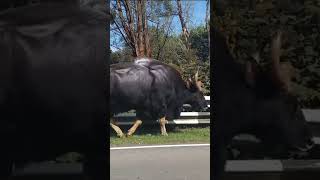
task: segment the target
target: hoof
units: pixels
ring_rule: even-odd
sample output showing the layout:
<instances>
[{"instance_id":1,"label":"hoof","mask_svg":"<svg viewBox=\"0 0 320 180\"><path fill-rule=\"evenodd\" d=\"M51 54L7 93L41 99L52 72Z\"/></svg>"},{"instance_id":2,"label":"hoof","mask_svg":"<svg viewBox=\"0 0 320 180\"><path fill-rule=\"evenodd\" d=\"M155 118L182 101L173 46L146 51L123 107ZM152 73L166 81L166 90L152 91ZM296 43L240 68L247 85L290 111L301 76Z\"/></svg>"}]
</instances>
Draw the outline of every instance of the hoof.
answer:
<instances>
[{"instance_id":1,"label":"hoof","mask_svg":"<svg viewBox=\"0 0 320 180\"><path fill-rule=\"evenodd\" d=\"M167 133L163 133L160 135L164 136L168 136L168 134Z\"/></svg>"},{"instance_id":2,"label":"hoof","mask_svg":"<svg viewBox=\"0 0 320 180\"><path fill-rule=\"evenodd\" d=\"M131 137L133 134L129 132L126 134L126 137Z\"/></svg>"},{"instance_id":3,"label":"hoof","mask_svg":"<svg viewBox=\"0 0 320 180\"><path fill-rule=\"evenodd\" d=\"M124 138L125 137L124 134L118 134L116 135L120 138Z\"/></svg>"}]
</instances>

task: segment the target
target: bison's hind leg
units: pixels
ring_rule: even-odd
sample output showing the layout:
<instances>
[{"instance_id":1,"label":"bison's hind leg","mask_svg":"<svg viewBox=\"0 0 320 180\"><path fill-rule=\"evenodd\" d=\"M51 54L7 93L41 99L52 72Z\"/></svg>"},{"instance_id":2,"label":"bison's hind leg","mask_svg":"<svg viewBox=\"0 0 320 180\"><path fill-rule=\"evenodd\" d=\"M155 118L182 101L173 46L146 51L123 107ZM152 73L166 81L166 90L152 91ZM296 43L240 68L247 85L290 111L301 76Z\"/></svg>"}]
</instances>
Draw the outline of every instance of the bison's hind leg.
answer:
<instances>
[{"instance_id":1,"label":"bison's hind leg","mask_svg":"<svg viewBox=\"0 0 320 180\"><path fill-rule=\"evenodd\" d=\"M134 133L138 127L142 124L142 121L140 120L136 120L134 124L128 131L127 136L132 136L133 133L134 135Z\"/></svg>"},{"instance_id":2,"label":"bison's hind leg","mask_svg":"<svg viewBox=\"0 0 320 180\"><path fill-rule=\"evenodd\" d=\"M165 119L165 117L163 117L162 119L161 117L159 124L160 122L160 125L161 135L166 136L168 136L168 133L167 135L165 124L169 122Z\"/></svg>"},{"instance_id":3,"label":"bison's hind leg","mask_svg":"<svg viewBox=\"0 0 320 180\"><path fill-rule=\"evenodd\" d=\"M118 137L124 137L124 134L120 128L121 127L118 127L113 119L110 120L110 125L115 131L116 132Z\"/></svg>"}]
</instances>

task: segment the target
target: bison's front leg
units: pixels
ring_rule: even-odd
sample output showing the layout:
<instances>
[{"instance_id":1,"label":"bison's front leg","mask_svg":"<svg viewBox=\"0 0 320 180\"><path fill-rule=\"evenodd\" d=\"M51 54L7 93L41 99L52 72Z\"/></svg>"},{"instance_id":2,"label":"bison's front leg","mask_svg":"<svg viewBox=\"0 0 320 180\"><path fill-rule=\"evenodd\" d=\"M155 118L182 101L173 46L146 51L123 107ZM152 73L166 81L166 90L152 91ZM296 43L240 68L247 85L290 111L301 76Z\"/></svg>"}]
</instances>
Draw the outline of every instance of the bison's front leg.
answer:
<instances>
[{"instance_id":1,"label":"bison's front leg","mask_svg":"<svg viewBox=\"0 0 320 180\"><path fill-rule=\"evenodd\" d=\"M142 123L142 121L140 120L136 120L134 124L128 131L127 136L131 136Z\"/></svg>"},{"instance_id":2,"label":"bison's front leg","mask_svg":"<svg viewBox=\"0 0 320 180\"><path fill-rule=\"evenodd\" d=\"M169 122L164 118L166 117L164 117L160 119L160 123L161 135L168 136L168 133L167 135L165 124Z\"/></svg>"},{"instance_id":3,"label":"bison's front leg","mask_svg":"<svg viewBox=\"0 0 320 180\"><path fill-rule=\"evenodd\" d=\"M124 137L124 134L120 128L118 127L113 119L111 119L110 122L110 126L114 129L117 134L117 136L122 137Z\"/></svg>"}]
</instances>

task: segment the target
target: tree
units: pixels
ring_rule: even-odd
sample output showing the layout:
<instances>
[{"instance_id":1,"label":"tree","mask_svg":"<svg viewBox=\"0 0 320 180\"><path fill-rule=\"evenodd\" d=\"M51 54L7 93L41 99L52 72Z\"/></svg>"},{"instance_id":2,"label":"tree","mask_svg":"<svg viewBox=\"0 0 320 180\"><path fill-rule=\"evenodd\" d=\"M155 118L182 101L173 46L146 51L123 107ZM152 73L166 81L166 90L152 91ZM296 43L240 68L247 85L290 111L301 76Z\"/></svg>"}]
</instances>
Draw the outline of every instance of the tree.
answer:
<instances>
[{"instance_id":1,"label":"tree","mask_svg":"<svg viewBox=\"0 0 320 180\"><path fill-rule=\"evenodd\" d=\"M209 44L208 29L204 26L199 26L190 30L190 34L189 41L191 45L191 48L194 49L199 60L200 61L204 62L209 60Z\"/></svg>"},{"instance_id":2,"label":"tree","mask_svg":"<svg viewBox=\"0 0 320 180\"><path fill-rule=\"evenodd\" d=\"M153 51L156 50L156 52L160 53L163 47L166 42L165 40L160 43L156 43L156 46L152 46L155 44L151 41L158 41L159 36L158 32L161 31L165 31L167 36L171 33L172 29L172 22L173 16L178 15L170 0L156 1L145 1L147 0L133 1L115 0L110 4L112 4L111 11L114 16L114 20L111 25L112 27L111 29L112 33L119 37L119 35L123 38L113 38L113 41L118 41L113 43L118 45L122 40L132 49L132 53L134 57L139 57L145 56L150 57L154 54ZM155 33L154 32L158 35L152 37L150 33ZM160 54L155 54L156 59Z\"/></svg>"},{"instance_id":3,"label":"tree","mask_svg":"<svg viewBox=\"0 0 320 180\"><path fill-rule=\"evenodd\" d=\"M116 17L114 19L114 23L116 26L118 31L122 36L125 41L129 46L132 50L133 56L138 57L142 57L144 56L151 57L152 50L151 50L147 19L146 14L146 4L147 4L146 0L139 0L135 1L125 0L117 0L113 5L113 13Z\"/></svg>"}]
</instances>

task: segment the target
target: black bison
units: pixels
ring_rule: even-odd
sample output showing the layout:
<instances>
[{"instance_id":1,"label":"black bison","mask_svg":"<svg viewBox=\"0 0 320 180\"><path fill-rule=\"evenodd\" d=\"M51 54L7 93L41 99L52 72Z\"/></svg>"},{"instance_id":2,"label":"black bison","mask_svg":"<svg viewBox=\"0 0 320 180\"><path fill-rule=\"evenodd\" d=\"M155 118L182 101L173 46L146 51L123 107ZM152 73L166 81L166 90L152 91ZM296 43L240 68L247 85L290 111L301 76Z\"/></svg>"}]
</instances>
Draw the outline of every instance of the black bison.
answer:
<instances>
[{"instance_id":1,"label":"black bison","mask_svg":"<svg viewBox=\"0 0 320 180\"><path fill-rule=\"evenodd\" d=\"M212 164L214 180L218 180L222 178L225 164L227 157L227 147L230 143L233 137L241 133L250 133L261 139L267 145L280 145L287 149L309 150L312 146L311 135L307 127L307 124L297 99L290 90L290 73L288 64L280 63L281 32L279 31L272 40L271 48L271 70L266 71L259 68L258 64L248 61L245 66L236 63L230 53L224 38L221 33L214 29L212 38L213 44L213 75L214 87L213 134L212 139L213 159Z\"/></svg>"},{"instance_id":2,"label":"black bison","mask_svg":"<svg viewBox=\"0 0 320 180\"><path fill-rule=\"evenodd\" d=\"M136 120L133 126L129 130L127 134L129 136L133 134L138 126L142 123L142 120L155 120L160 119L161 135L167 135L165 125L168 120L179 118L183 103L189 103L196 109L202 109L207 107L207 102L206 102L202 92L202 85L201 81L198 81L198 71L195 75L192 80L191 77L188 81L184 81L178 71L172 67L157 60L142 58L137 58L134 62L128 63L120 63L111 65L110 70L110 110L113 115L131 110L136 110ZM116 131L118 136L123 137L123 133L114 120L111 120L110 126Z\"/></svg>"},{"instance_id":3,"label":"black bison","mask_svg":"<svg viewBox=\"0 0 320 180\"><path fill-rule=\"evenodd\" d=\"M106 124L107 95L106 76L106 26L107 14L93 9L61 1L57 2L46 2L9 9L1 13L0 26L0 104L0 140L1 144L0 161L0 179L11 174L13 164L23 164L29 161L39 161L53 159L57 156L69 152L76 152L83 153L85 158L84 169L86 174L94 179L107 179L108 149Z\"/></svg>"}]
</instances>

